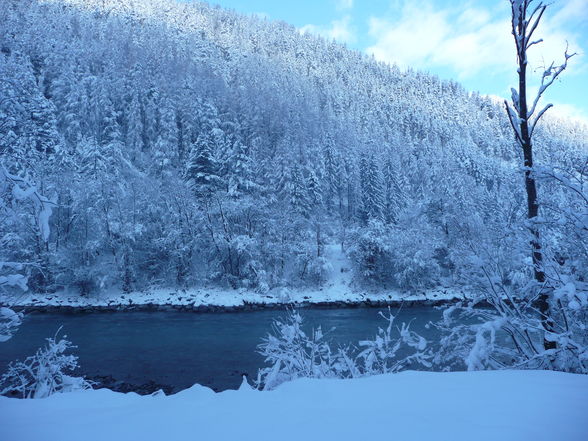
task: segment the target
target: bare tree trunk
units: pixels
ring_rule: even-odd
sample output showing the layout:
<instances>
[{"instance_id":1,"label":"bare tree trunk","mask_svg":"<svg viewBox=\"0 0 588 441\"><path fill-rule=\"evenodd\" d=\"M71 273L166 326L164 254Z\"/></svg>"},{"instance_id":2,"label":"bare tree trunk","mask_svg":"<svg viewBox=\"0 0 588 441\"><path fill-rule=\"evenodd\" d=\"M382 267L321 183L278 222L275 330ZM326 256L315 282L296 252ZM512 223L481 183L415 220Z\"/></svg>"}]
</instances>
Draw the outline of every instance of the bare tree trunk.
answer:
<instances>
[{"instance_id":1,"label":"bare tree trunk","mask_svg":"<svg viewBox=\"0 0 588 441\"><path fill-rule=\"evenodd\" d=\"M322 247L321 230L321 226L319 222L317 220L316 225L316 243L317 257L321 257L322 253Z\"/></svg>"},{"instance_id":2,"label":"bare tree trunk","mask_svg":"<svg viewBox=\"0 0 588 441\"><path fill-rule=\"evenodd\" d=\"M538 199L537 184L532 171L534 165L532 140L530 134L527 116L528 108L526 94L526 75L527 63L526 58L519 58L519 67L518 71L519 79L519 99L520 107L519 111L520 131L521 137L520 142L523 152L525 172L525 186L527 197L527 217L530 223L532 258L534 277L541 290L537 302L537 306L542 316L542 325L546 332L553 332L554 328L554 324L550 317L550 312L549 295L542 289L546 279L543 269L543 256L540 239L540 233L536 223L539 213L539 204ZM544 338L544 347L546 350L551 349L555 349L555 343Z\"/></svg>"},{"instance_id":3,"label":"bare tree trunk","mask_svg":"<svg viewBox=\"0 0 588 441\"><path fill-rule=\"evenodd\" d=\"M569 55L566 48L564 63L556 67L553 63L544 70L538 92L530 107L527 101L527 53L529 48L542 42L542 38L534 41L532 37L539 24L547 6L541 1L531 10L532 0L510 0L512 11L512 30L517 50L519 86L518 91L512 90L512 108L506 103L507 113L518 142L521 146L524 158L525 176L525 187L527 198L529 227L532 236L531 245L534 278L541 290L538 297L537 306L541 314L542 325L547 335L554 332L554 323L551 317L551 311L548 294L545 290L546 275L543 269L543 255L540 240L540 234L537 224L539 212L539 205L537 193L537 186L533 171L534 166L532 141L534 129L541 118L552 105L548 105L538 112L537 106L543 94L566 68L568 60L576 54ZM556 349L556 343L544 337L544 349Z\"/></svg>"}]
</instances>

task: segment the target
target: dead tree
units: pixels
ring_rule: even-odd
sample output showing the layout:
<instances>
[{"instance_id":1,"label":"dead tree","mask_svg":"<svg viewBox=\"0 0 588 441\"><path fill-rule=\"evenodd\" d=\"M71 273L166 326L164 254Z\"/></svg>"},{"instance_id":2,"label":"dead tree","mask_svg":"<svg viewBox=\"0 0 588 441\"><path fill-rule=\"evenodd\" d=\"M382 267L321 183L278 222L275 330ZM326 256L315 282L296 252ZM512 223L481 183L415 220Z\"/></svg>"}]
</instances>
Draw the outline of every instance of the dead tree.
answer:
<instances>
[{"instance_id":1,"label":"dead tree","mask_svg":"<svg viewBox=\"0 0 588 441\"><path fill-rule=\"evenodd\" d=\"M518 90L512 88L512 105L505 101L507 113L517 141L523 150L524 164L525 187L527 198L529 227L532 237L531 241L532 259L534 270L534 277L540 289L537 301L537 306L542 316L542 324L546 333L554 332L549 301L549 295L545 290L546 277L543 268L543 256L538 225L539 206L536 181L533 171L534 164L533 155L533 134L539 121L552 104L548 104L539 109L539 102L545 92L566 68L569 59L576 54L569 54L566 47L564 62L560 65L555 66L553 62L544 69L541 79L541 83L537 94L529 106L527 99L527 84L528 50L534 45L541 43L542 39L532 39L547 7L541 0L533 6L534 0L510 0L512 12L512 33L516 44L519 82ZM544 338L544 346L546 350L555 348L555 343L548 338Z\"/></svg>"}]
</instances>

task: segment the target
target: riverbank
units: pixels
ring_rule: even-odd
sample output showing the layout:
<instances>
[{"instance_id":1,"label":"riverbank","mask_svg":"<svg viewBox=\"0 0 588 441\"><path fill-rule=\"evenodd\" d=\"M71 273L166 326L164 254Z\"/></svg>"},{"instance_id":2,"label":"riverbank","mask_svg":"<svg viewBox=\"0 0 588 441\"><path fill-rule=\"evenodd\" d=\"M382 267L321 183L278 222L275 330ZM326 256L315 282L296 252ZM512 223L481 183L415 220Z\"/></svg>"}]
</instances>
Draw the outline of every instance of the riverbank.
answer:
<instances>
[{"instance_id":1,"label":"riverbank","mask_svg":"<svg viewBox=\"0 0 588 441\"><path fill-rule=\"evenodd\" d=\"M364 307L437 306L467 299L464 291L448 288L410 292L390 291L354 291L336 286L329 286L319 290L292 290L285 288L274 289L266 293L242 290L224 290L216 288L183 290L159 289L128 293L108 291L88 296L82 296L76 293L27 293L9 301L0 302L17 309L25 309L30 312L39 311L68 311L72 312L123 311L135 310L142 311L166 311L225 312L282 309L289 307L345 308Z\"/></svg>"},{"instance_id":2,"label":"riverbank","mask_svg":"<svg viewBox=\"0 0 588 441\"><path fill-rule=\"evenodd\" d=\"M303 379L284 384L270 392L256 391L245 385L239 390L217 393L198 385L174 395L155 394L150 396L116 393L106 389L57 394L45 399L23 400L0 397L0 414L4 417L0 429L0 438L23 441L99 441L108 440L175 441L193 439L214 441L255 440L378 440L397 439L405 441L450 440L584 441L588 432L587 376L545 371L480 371L447 373L407 372L348 380L319 380Z\"/></svg>"},{"instance_id":3,"label":"riverbank","mask_svg":"<svg viewBox=\"0 0 588 441\"><path fill-rule=\"evenodd\" d=\"M352 264L338 244L327 244L325 248L325 255L329 263L329 270L324 284L321 288L307 289L293 289L281 287L265 292L242 289L224 289L213 287L184 289L162 288L126 293L110 289L104 289L83 297L77 292L61 292L45 294L33 293L25 293L8 301L0 299L0 304L29 311L73 312L122 311L134 310L145 311L162 311L227 312L281 309L288 307L345 308L364 307L437 306L466 299L467 293L459 288L448 286L408 291L385 289L358 289L353 279Z\"/></svg>"}]
</instances>

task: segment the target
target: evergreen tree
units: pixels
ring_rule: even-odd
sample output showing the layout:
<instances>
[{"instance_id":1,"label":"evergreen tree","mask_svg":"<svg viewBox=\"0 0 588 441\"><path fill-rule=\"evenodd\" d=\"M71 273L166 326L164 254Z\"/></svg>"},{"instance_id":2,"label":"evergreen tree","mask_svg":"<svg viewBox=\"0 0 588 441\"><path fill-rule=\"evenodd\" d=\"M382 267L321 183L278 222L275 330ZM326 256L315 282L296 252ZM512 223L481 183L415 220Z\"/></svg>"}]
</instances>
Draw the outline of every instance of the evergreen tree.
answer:
<instances>
[{"instance_id":1,"label":"evergreen tree","mask_svg":"<svg viewBox=\"0 0 588 441\"><path fill-rule=\"evenodd\" d=\"M360 161L361 197L361 210L363 220L367 222L372 219L377 220L383 220L384 206L384 194L382 184L380 170L373 154L368 157L362 157Z\"/></svg>"},{"instance_id":2,"label":"evergreen tree","mask_svg":"<svg viewBox=\"0 0 588 441\"><path fill-rule=\"evenodd\" d=\"M307 176L306 180L307 184L306 183L309 204L312 209L316 211L320 210L323 203L323 198L321 185L316 173L315 172L312 167L308 167L306 175Z\"/></svg>"},{"instance_id":3,"label":"evergreen tree","mask_svg":"<svg viewBox=\"0 0 588 441\"><path fill-rule=\"evenodd\" d=\"M126 135L125 139L126 145L130 158L134 161L139 158L141 153L144 149L143 144L143 134L144 130L143 125L142 108L138 92L137 90L133 90L125 112L126 124Z\"/></svg>"},{"instance_id":4,"label":"evergreen tree","mask_svg":"<svg viewBox=\"0 0 588 441\"><path fill-rule=\"evenodd\" d=\"M220 180L218 173L218 164L213 154L214 140L212 134L204 132L199 135L196 142L192 147L187 167L185 174L188 184L197 196L201 197L205 197L209 196L219 188Z\"/></svg>"},{"instance_id":5,"label":"evergreen tree","mask_svg":"<svg viewBox=\"0 0 588 441\"><path fill-rule=\"evenodd\" d=\"M105 158L103 150L93 137L88 138L83 138L78 145L78 152L80 168L80 173L93 179L98 179L99 176L104 176L108 167L107 166L107 159Z\"/></svg>"},{"instance_id":6,"label":"evergreen tree","mask_svg":"<svg viewBox=\"0 0 588 441\"><path fill-rule=\"evenodd\" d=\"M388 156L384 163L383 175L384 191L384 207L385 219L387 222L394 223L398 221L398 213L404 208L406 201L405 188L407 184L404 182L403 177L397 164L390 154Z\"/></svg>"},{"instance_id":7,"label":"evergreen tree","mask_svg":"<svg viewBox=\"0 0 588 441\"><path fill-rule=\"evenodd\" d=\"M235 196L242 194L248 193L256 187L253 178L253 166L249 151L249 148L237 139L234 142L231 157L231 171L228 180L228 191L230 195Z\"/></svg>"},{"instance_id":8,"label":"evergreen tree","mask_svg":"<svg viewBox=\"0 0 588 441\"><path fill-rule=\"evenodd\" d=\"M157 129L159 126L159 113L158 109L160 104L160 95L155 86L151 86L146 93L143 104L141 107L142 131L142 143L143 151L151 151L154 147L157 137Z\"/></svg>"},{"instance_id":9,"label":"evergreen tree","mask_svg":"<svg viewBox=\"0 0 588 441\"><path fill-rule=\"evenodd\" d=\"M177 164L178 135L176 121L176 115L171 103L168 99L163 99L159 111L159 128L154 146L152 167L156 174L160 174L167 170L171 169L172 165Z\"/></svg>"},{"instance_id":10,"label":"evergreen tree","mask_svg":"<svg viewBox=\"0 0 588 441\"><path fill-rule=\"evenodd\" d=\"M292 211L308 219L310 215L311 209L308 192L304 176L300 165L296 164L292 168L289 186L290 188L290 204Z\"/></svg>"},{"instance_id":11,"label":"evergreen tree","mask_svg":"<svg viewBox=\"0 0 588 441\"><path fill-rule=\"evenodd\" d=\"M336 153L334 143L331 137L328 137L323 149L323 162L324 178L325 182L324 186L325 190L325 201L330 211L331 209L332 211L338 202L340 210L342 208L341 181L342 181L341 172L341 165L339 157Z\"/></svg>"},{"instance_id":12,"label":"evergreen tree","mask_svg":"<svg viewBox=\"0 0 588 441\"><path fill-rule=\"evenodd\" d=\"M75 85L77 84L75 72L67 72L62 74L54 83L53 91L54 101L59 110L59 114L58 125L65 140L70 147L69 151L75 151L76 145L80 142L82 135L82 130L80 120L82 113L82 106L80 92Z\"/></svg>"}]
</instances>

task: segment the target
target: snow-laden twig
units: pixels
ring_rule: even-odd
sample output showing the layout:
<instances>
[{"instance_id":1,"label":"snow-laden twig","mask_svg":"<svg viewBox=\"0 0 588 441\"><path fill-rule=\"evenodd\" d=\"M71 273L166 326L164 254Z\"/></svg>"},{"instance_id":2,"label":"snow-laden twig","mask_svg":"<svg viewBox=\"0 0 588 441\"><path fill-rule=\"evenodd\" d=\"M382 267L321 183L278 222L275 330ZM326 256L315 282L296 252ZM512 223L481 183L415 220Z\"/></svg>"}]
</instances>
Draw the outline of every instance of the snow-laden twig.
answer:
<instances>
[{"instance_id":1,"label":"snow-laden twig","mask_svg":"<svg viewBox=\"0 0 588 441\"><path fill-rule=\"evenodd\" d=\"M0 379L0 395L16 393L23 398L44 398L55 393L72 391L91 388L91 384L83 378L70 376L66 373L78 367L78 356L64 353L76 347L69 342L66 336L58 340L57 333L54 337L48 338L46 346L38 350L35 355L29 357L24 360L11 363L7 372Z\"/></svg>"}]
</instances>

